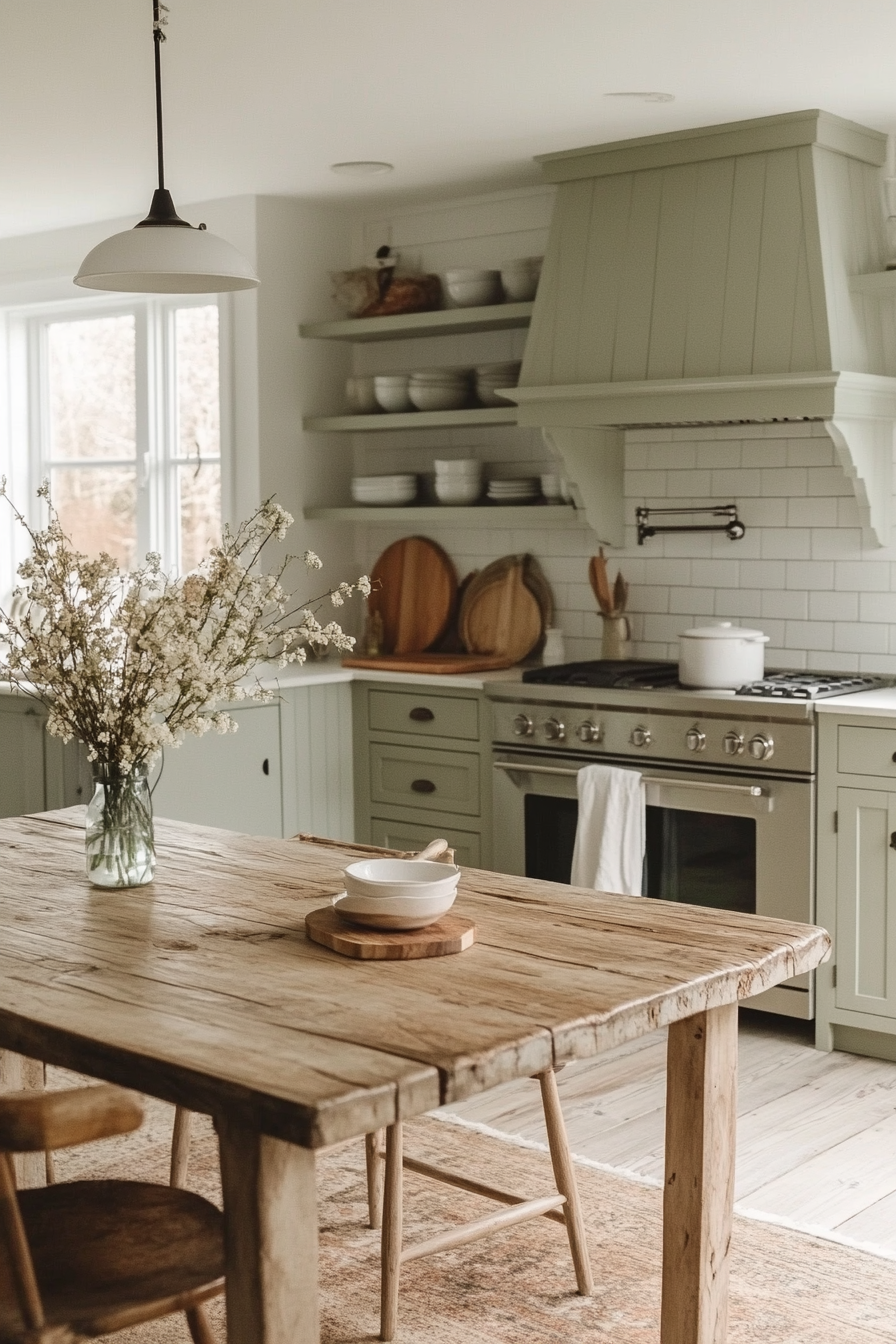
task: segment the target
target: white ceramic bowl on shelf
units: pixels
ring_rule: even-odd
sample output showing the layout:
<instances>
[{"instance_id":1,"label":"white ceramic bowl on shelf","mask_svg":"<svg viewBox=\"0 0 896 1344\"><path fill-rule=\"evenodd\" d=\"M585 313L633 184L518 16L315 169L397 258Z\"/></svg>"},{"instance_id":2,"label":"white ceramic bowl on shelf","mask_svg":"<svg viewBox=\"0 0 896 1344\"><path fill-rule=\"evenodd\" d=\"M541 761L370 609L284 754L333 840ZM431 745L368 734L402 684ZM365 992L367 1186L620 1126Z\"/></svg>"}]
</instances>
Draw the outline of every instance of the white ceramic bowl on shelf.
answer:
<instances>
[{"instance_id":1,"label":"white ceramic bowl on shelf","mask_svg":"<svg viewBox=\"0 0 896 1344\"><path fill-rule=\"evenodd\" d=\"M501 267L500 276L504 294L507 300L513 302L531 301L535 297L540 277L543 257L525 257L504 262Z\"/></svg>"},{"instance_id":2,"label":"white ceramic bowl on shelf","mask_svg":"<svg viewBox=\"0 0 896 1344\"><path fill-rule=\"evenodd\" d=\"M354 477L351 482L351 494L354 502L364 505L400 505L412 502L416 497L418 486L417 476L410 473L378 476Z\"/></svg>"},{"instance_id":3,"label":"white ceramic bowl on shelf","mask_svg":"<svg viewBox=\"0 0 896 1344\"><path fill-rule=\"evenodd\" d=\"M481 475L482 465L478 459L435 459L433 464L437 475L447 478L452 477L477 476Z\"/></svg>"},{"instance_id":4,"label":"white ceramic bowl on shelf","mask_svg":"<svg viewBox=\"0 0 896 1344\"><path fill-rule=\"evenodd\" d=\"M434 485L435 494L440 503L445 505L462 506L475 504L479 499L482 492L481 478L469 479L444 479L437 476Z\"/></svg>"},{"instance_id":5,"label":"white ceramic bowl on shelf","mask_svg":"<svg viewBox=\"0 0 896 1344\"><path fill-rule=\"evenodd\" d=\"M375 396L378 404L384 411L392 413L409 411L413 409L408 390L409 374L400 375L378 375L374 377Z\"/></svg>"},{"instance_id":6,"label":"white ceramic bowl on shelf","mask_svg":"<svg viewBox=\"0 0 896 1344\"><path fill-rule=\"evenodd\" d=\"M482 306L499 303L502 299L502 288L500 271L494 270L487 270L472 268L454 268L446 272L445 286L454 303L460 307Z\"/></svg>"}]
</instances>

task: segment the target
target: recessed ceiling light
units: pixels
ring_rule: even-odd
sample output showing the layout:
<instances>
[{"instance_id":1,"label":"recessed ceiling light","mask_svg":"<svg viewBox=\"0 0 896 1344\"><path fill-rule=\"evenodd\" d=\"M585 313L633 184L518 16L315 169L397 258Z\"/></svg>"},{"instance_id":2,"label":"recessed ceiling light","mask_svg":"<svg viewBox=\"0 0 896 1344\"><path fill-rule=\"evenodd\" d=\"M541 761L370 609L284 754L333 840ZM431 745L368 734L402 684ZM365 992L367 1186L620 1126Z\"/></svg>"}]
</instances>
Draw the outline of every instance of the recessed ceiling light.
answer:
<instances>
[{"instance_id":1,"label":"recessed ceiling light","mask_svg":"<svg viewBox=\"0 0 896 1344\"><path fill-rule=\"evenodd\" d=\"M331 171L340 175L353 176L365 176L393 171L394 165L384 161L344 161L330 165Z\"/></svg>"},{"instance_id":2,"label":"recessed ceiling light","mask_svg":"<svg viewBox=\"0 0 896 1344\"><path fill-rule=\"evenodd\" d=\"M661 103L667 103L675 100L675 95L667 92L651 91L624 91L607 93L603 96L610 98L632 99L646 102Z\"/></svg>"}]
</instances>

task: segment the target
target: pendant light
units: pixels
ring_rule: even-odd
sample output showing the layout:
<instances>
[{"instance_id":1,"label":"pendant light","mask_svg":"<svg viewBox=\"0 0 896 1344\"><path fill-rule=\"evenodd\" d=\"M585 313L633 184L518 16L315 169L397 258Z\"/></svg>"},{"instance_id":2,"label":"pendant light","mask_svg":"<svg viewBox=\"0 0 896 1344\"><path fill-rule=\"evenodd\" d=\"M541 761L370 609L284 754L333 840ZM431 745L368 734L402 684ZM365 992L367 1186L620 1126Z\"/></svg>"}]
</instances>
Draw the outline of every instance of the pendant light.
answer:
<instances>
[{"instance_id":1,"label":"pendant light","mask_svg":"<svg viewBox=\"0 0 896 1344\"><path fill-rule=\"evenodd\" d=\"M155 293L216 293L255 287L260 282L248 262L229 242L207 231L204 224L194 227L178 216L171 195L165 187L164 172L160 53L167 6L152 0L158 168L158 182L147 217L133 228L110 237L88 252L73 282L85 288L116 291Z\"/></svg>"}]
</instances>

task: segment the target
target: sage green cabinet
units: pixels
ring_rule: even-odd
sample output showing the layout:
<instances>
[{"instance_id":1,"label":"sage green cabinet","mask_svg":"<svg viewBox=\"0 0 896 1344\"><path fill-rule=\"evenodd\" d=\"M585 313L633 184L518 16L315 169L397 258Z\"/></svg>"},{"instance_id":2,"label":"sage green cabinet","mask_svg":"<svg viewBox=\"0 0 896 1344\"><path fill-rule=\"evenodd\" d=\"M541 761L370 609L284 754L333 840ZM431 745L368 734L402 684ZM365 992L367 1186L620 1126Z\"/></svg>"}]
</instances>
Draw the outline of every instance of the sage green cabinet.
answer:
<instances>
[{"instance_id":1,"label":"sage green cabinet","mask_svg":"<svg viewBox=\"0 0 896 1344\"><path fill-rule=\"evenodd\" d=\"M0 817L16 816L87 802L91 777L84 750L75 741L64 745L60 739L49 736L45 730L46 712L40 704L20 694L9 692L0 695Z\"/></svg>"},{"instance_id":2,"label":"sage green cabinet","mask_svg":"<svg viewBox=\"0 0 896 1344\"><path fill-rule=\"evenodd\" d=\"M896 724L894 720L824 713L819 715L818 865L817 920L832 933L834 948L831 960L817 971L817 1043L821 1049L839 1048L896 1060L896 761Z\"/></svg>"},{"instance_id":3,"label":"sage green cabinet","mask_svg":"<svg viewBox=\"0 0 896 1344\"><path fill-rule=\"evenodd\" d=\"M483 740L484 713L481 693L473 689L407 684L385 684L361 679L353 685L355 759L355 808L357 840L387 848L417 850L437 836L444 836L455 849L459 863L488 867L491 861L491 802L489 742Z\"/></svg>"}]
</instances>

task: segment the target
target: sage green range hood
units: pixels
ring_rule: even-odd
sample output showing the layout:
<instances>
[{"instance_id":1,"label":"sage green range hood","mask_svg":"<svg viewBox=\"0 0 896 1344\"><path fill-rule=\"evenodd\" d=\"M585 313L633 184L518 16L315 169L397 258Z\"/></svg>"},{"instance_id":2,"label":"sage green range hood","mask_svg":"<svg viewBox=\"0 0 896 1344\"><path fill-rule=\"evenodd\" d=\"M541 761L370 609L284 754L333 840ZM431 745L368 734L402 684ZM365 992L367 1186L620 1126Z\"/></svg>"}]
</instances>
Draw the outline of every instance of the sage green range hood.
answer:
<instances>
[{"instance_id":1,"label":"sage green range hood","mask_svg":"<svg viewBox=\"0 0 896 1344\"><path fill-rule=\"evenodd\" d=\"M804 420L823 421L858 498L864 525L882 546L890 543L896 391L896 276L885 273L886 251L880 169L887 153L885 135L820 111L811 110L597 146L541 157L546 178L559 188L518 389L509 395L518 402L520 424L541 427L564 460L592 525L602 540L622 544L622 443L626 427L719 425Z\"/></svg>"}]
</instances>

